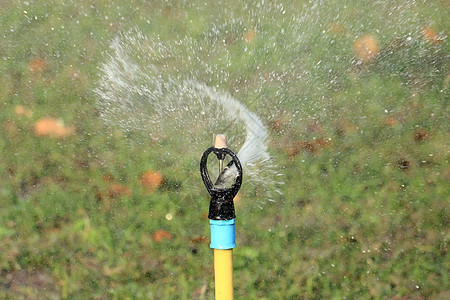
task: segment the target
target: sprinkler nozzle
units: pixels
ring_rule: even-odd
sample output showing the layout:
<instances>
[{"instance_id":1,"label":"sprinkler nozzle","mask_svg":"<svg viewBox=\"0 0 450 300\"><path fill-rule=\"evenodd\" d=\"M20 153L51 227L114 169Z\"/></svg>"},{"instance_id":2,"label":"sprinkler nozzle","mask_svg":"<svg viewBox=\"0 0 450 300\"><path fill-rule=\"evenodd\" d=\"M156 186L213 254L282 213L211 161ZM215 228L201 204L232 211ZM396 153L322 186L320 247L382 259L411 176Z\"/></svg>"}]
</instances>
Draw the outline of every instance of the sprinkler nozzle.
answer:
<instances>
[{"instance_id":1,"label":"sprinkler nozzle","mask_svg":"<svg viewBox=\"0 0 450 300\"><path fill-rule=\"evenodd\" d=\"M238 158L229 148L223 148L209 147L203 154L200 164L200 170L203 181L211 197L211 199L208 218L212 220L230 220L235 218L235 212L233 200L239 190L242 183L242 167ZM212 183L207 168L207 159L210 153L214 152L220 161L224 159L226 155L229 155L232 159L223 170L222 169L215 184ZM229 188L226 187L229 182L233 182Z\"/></svg>"}]
</instances>

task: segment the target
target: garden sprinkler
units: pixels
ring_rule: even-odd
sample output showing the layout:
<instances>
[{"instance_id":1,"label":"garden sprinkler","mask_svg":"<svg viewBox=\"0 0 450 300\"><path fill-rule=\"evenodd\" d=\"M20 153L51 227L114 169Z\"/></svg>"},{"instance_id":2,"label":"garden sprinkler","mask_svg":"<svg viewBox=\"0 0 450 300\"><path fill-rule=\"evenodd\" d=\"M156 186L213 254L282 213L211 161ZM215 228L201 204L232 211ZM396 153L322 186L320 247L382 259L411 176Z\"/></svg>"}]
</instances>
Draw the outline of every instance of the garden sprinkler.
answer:
<instances>
[{"instance_id":1,"label":"garden sprinkler","mask_svg":"<svg viewBox=\"0 0 450 300\"><path fill-rule=\"evenodd\" d=\"M227 148L226 139L225 135L221 134L216 136L214 146L207 149L203 154L200 164L200 170L203 181L211 197L208 219L210 219L211 235L211 242L210 247L214 249L215 292L215 296L216 300L233 299L233 286L232 249L236 246L235 239L235 212L233 199L238 192L242 183L242 167L238 158L231 150ZM213 151L219 161L219 175L214 185L210 178L207 168L207 161L208 157ZM224 168L223 165L226 155L231 156L231 160Z\"/></svg>"}]
</instances>

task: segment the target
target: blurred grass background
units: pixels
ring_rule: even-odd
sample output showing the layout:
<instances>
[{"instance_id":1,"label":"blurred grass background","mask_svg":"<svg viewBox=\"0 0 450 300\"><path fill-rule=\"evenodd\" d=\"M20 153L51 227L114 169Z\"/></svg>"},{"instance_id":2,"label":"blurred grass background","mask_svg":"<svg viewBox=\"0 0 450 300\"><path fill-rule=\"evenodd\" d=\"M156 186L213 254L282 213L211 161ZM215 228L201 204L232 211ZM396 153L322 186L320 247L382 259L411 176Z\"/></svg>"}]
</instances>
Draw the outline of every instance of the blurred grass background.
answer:
<instances>
[{"instance_id":1,"label":"blurred grass background","mask_svg":"<svg viewBox=\"0 0 450 300\"><path fill-rule=\"evenodd\" d=\"M198 174L198 162L183 157L169 164L159 158L160 146L110 127L100 119L93 91L112 38L135 25L148 35L170 40L185 36L201 41L211 25L235 18L241 20L224 39L234 63L227 70L232 78L221 86L261 115L271 131L270 146L284 176L283 197L258 209L254 203L263 199L262 191L245 189L237 203L237 247L234 251L235 295L237 299L384 299L449 299L448 281L449 194L449 86L448 1L420 1L410 10L407 1L386 1L386 11L370 1L343 1L311 7L308 1L267 3L259 11L277 10L283 4L279 14L267 14L254 31L256 14L247 13L258 5L250 1L193 2L137 1L5 1L0 2L0 240L0 298L35 299L212 299L214 294L213 271L207 218L208 196L203 187L186 185ZM268 69L283 71L298 57L312 80L298 80L286 76L259 89L260 100L250 92L257 89L256 67L264 60ZM264 51L274 38L281 45L294 43L282 41L303 32L309 47ZM308 26L294 30L284 20L310 12ZM374 50L368 59L359 53L355 44L363 34L370 37L365 47ZM149 188L142 176L147 172L160 174L164 180ZM402 13L400 26L390 19L389 12ZM412 22L416 31L404 36L402 31ZM53 129L37 129L44 118ZM246 56L242 53L249 48L261 55ZM340 17L333 23L326 21L338 11ZM280 28L291 33L286 36L278 35ZM320 59L326 67L315 67ZM220 84L210 77L210 85Z\"/></svg>"}]
</instances>

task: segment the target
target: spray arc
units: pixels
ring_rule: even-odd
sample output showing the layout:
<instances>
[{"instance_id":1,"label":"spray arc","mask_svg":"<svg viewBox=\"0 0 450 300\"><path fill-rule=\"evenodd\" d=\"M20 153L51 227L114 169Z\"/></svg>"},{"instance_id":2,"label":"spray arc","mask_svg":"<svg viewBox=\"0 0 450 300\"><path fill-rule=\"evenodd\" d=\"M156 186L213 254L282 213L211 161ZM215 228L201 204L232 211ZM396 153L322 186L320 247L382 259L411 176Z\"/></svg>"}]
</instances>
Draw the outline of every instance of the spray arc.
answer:
<instances>
[{"instance_id":1,"label":"spray arc","mask_svg":"<svg viewBox=\"0 0 450 300\"><path fill-rule=\"evenodd\" d=\"M208 218L210 219L211 237L211 242L210 247L214 249L215 294L216 299L233 299L232 260L232 249L236 246L235 239L235 212L233 200L240 188L242 183L242 167L238 158L226 145L226 139L224 135L217 135L214 146L209 148L204 152L200 162L200 170L203 181L211 197ZM212 182L207 167L208 156L213 152L219 161L219 175L214 185ZM223 166L224 158L228 155L232 158L225 168Z\"/></svg>"}]
</instances>

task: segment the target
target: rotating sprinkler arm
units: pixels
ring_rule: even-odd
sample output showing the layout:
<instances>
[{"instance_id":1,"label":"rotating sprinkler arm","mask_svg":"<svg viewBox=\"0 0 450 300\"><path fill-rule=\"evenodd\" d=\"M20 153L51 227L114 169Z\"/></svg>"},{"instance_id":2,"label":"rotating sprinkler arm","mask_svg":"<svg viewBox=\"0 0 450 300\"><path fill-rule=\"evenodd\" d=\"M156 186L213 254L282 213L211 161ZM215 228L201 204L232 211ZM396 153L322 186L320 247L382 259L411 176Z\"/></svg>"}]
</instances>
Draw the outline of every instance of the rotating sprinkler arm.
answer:
<instances>
[{"instance_id":1,"label":"rotating sprinkler arm","mask_svg":"<svg viewBox=\"0 0 450 300\"><path fill-rule=\"evenodd\" d=\"M211 242L210 247L214 249L215 290L215 294L216 300L228 300L233 299L233 283L232 276L233 272L232 263L232 249L236 246L235 239L235 212L233 199L239 190L242 183L242 167L239 160L235 154L227 148L225 135L217 135L215 141L215 146L207 149L202 156L200 164L200 168L202 179L211 197L208 219L210 219L211 235ZM212 183L207 168L207 160L210 152L214 152L219 160L219 176L215 184ZM230 155L232 159L224 169L223 164L226 155ZM227 188L225 183L232 180L231 187Z\"/></svg>"}]
</instances>

